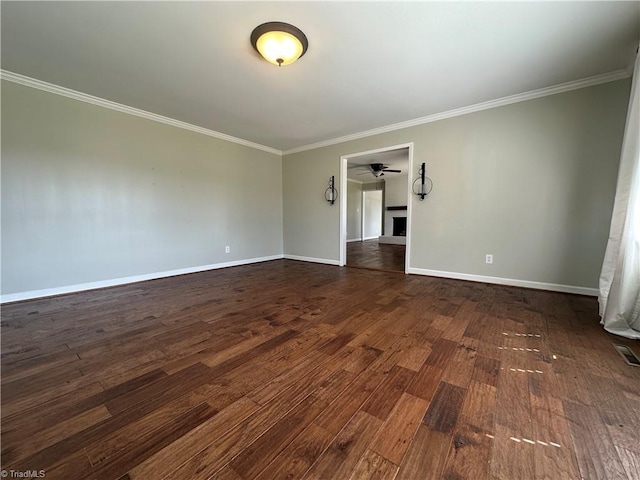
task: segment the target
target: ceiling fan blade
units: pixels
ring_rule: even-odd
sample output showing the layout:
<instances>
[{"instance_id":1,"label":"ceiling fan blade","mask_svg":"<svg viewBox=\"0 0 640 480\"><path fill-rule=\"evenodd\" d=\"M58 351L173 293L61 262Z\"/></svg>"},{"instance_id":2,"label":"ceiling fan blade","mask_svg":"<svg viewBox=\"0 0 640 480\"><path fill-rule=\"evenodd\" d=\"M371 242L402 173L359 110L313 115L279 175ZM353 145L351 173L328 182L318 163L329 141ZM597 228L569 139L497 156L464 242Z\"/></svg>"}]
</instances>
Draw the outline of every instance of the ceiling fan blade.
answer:
<instances>
[{"instance_id":1,"label":"ceiling fan blade","mask_svg":"<svg viewBox=\"0 0 640 480\"><path fill-rule=\"evenodd\" d=\"M401 170L391 169L385 169L382 171L386 172L401 173Z\"/></svg>"}]
</instances>

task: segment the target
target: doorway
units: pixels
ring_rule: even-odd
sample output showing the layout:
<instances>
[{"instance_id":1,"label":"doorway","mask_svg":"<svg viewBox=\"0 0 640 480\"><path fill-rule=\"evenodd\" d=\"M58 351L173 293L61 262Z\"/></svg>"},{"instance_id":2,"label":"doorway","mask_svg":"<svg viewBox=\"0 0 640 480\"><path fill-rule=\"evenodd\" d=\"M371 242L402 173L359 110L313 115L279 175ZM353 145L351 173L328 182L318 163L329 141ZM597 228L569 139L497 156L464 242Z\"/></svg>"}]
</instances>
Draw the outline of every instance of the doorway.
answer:
<instances>
[{"instance_id":1,"label":"doorway","mask_svg":"<svg viewBox=\"0 0 640 480\"><path fill-rule=\"evenodd\" d=\"M413 144L403 144L376 150L358 153L341 157L341 192L340 265L406 273L409 264L410 244L410 175L412 162Z\"/></svg>"}]
</instances>

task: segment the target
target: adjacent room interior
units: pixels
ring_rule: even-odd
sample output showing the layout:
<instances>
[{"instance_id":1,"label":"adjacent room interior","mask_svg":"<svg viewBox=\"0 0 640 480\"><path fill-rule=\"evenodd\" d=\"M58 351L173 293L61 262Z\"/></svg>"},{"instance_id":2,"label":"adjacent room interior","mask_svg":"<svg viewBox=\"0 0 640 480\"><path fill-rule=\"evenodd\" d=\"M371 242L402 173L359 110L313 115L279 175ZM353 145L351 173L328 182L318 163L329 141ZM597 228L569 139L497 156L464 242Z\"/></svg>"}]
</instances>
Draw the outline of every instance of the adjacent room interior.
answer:
<instances>
[{"instance_id":1,"label":"adjacent room interior","mask_svg":"<svg viewBox=\"0 0 640 480\"><path fill-rule=\"evenodd\" d=\"M195 479L639 479L640 461L640 172L639 2L51 2L1 2L1 476L74 480Z\"/></svg>"},{"instance_id":2,"label":"adjacent room interior","mask_svg":"<svg viewBox=\"0 0 640 480\"><path fill-rule=\"evenodd\" d=\"M346 236L347 248L346 266L404 273L406 269L405 261L407 230L407 220L409 164L409 147L397 148L392 147L375 153L356 155L349 158L347 162L347 232Z\"/></svg>"}]
</instances>

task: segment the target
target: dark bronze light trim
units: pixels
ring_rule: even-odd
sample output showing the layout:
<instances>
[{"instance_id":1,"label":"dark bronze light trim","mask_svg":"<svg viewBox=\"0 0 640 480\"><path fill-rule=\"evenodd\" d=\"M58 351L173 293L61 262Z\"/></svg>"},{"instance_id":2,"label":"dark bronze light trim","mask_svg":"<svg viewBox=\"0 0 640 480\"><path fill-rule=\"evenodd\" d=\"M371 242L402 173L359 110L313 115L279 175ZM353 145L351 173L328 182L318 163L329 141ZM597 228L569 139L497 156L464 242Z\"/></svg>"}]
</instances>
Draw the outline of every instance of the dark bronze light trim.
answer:
<instances>
[{"instance_id":1,"label":"dark bronze light trim","mask_svg":"<svg viewBox=\"0 0 640 480\"><path fill-rule=\"evenodd\" d=\"M299 58L305 54L308 48L308 40L305 34L298 28L290 24L282 22L268 22L258 26L252 31L250 39L253 47L258 53L257 42L262 35L268 32L275 31L279 31L287 33L297 38L302 45L303 50Z\"/></svg>"}]
</instances>

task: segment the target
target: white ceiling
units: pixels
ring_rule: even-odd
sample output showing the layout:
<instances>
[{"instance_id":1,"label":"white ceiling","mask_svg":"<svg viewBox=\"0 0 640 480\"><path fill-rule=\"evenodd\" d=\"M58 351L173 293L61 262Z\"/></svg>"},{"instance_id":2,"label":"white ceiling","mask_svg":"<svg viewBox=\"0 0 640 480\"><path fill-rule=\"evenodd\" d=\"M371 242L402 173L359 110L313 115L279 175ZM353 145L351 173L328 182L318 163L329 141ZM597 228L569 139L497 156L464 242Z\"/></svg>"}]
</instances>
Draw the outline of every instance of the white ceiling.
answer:
<instances>
[{"instance_id":1,"label":"white ceiling","mask_svg":"<svg viewBox=\"0 0 640 480\"><path fill-rule=\"evenodd\" d=\"M409 151L407 147L383 152L363 155L349 159L347 163L347 174L348 178L364 183L376 181L376 177L371 173L370 163L382 163L390 169L402 171L400 173L388 172L381 178L386 179L398 176L404 176L408 175L408 161Z\"/></svg>"},{"instance_id":2,"label":"white ceiling","mask_svg":"<svg viewBox=\"0 0 640 480\"><path fill-rule=\"evenodd\" d=\"M1 48L3 69L284 151L511 95L629 68L640 37L640 2L176 2L5 2L1 2ZM295 65L279 68L262 60L252 48L248 39L254 26L273 20L291 23L302 29L309 39L309 50Z\"/></svg>"}]
</instances>

